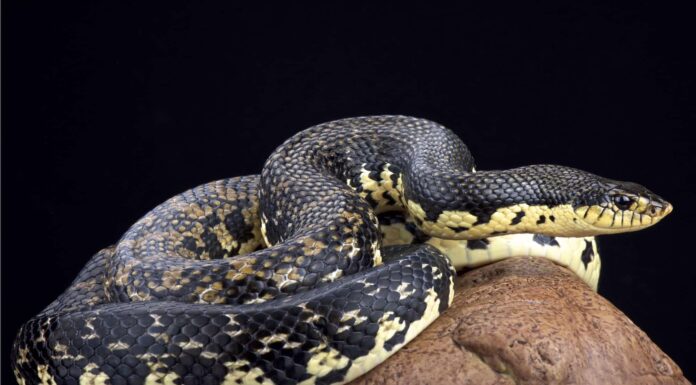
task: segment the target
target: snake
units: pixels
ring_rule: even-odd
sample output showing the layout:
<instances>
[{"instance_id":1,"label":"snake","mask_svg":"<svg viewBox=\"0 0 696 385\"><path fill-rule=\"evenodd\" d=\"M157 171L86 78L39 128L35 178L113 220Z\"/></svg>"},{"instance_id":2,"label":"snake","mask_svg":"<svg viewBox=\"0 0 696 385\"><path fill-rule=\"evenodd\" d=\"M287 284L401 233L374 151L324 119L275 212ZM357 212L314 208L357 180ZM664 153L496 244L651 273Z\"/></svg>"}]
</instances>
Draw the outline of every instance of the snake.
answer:
<instances>
[{"instance_id":1,"label":"snake","mask_svg":"<svg viewBox=\"0 0 696 385\"><path fill-rule=\"evenodd\" d=\"M672 211L672 205L639 184L613 180L567 166L541 164L502 170L476 170L473 158L465 143L449 129L427 119L388 115L341 119L313 126L287 139L267 159L260 174L217 180L179 194L152 209L126 231L117 243L94 254L66 291L18 330L10 359L18 384L170 385L175 384L336 384L349 382L375 367L408 343L448 308L453 299L456 268L476 266L513 255L540 254L572 269L596 289L599 261L594 236L642 229L655 224Z\"/></svg>"}]
</instances>

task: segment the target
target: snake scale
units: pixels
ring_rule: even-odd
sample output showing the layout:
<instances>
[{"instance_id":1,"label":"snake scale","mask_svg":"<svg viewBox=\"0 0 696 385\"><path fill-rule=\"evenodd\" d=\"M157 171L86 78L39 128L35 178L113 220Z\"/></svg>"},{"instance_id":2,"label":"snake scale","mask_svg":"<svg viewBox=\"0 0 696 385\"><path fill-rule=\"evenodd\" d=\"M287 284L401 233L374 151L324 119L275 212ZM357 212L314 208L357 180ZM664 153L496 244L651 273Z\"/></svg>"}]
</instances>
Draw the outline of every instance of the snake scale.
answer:
<instances>
[{"instance_id":1,"label":"snake scale","mask_svg":"<svg viewBox=\"0 0 696 385\"><path fill-rule=\"evenodd\" d=\"M167 385L174 384L331 384L348 382L373 368L411 340L443 312L453 300L454 266L474 265L511 255L532 253L538 249L579 272L593 264L595 272L583 278L595 286L599 267L593 236L641 229L656 223L673 209L670 204L638 184L611 180L565 166L537 165L498 171L475 171L473 158L464 143L451 131L431 121L403 116L376 116L344 119L321 124L299 132L277 148L267 160L261 174L211 182L175 196L149 212L127 231L117 244L95 254L64 294L20 328L10 359L19 384ZM561 255L578 244L576 263Z\"/></svg>"}]
</instances>

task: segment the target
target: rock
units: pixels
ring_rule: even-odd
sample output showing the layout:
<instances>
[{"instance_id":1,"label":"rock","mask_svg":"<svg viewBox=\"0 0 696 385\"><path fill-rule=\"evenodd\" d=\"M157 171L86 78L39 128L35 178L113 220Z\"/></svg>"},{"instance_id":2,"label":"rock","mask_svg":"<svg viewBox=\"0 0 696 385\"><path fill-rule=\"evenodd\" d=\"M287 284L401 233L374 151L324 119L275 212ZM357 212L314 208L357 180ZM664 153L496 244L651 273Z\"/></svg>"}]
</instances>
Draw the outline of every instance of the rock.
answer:
<instances>
[{"instance_id":1,"label":"rock","mask_svg":"<svg viewBox=\"0 0 696 385\"><path fill-rule=\"evenodd\" d=\"M381 365L357 380L352 384L455 384L489 385L526 384L689 384L676 364L663 352L624 314L570 272L546 259L525 257L510 259L476 269L458 277L457 288L453 305L423 333Z\"/></svg>"}]
</instances>

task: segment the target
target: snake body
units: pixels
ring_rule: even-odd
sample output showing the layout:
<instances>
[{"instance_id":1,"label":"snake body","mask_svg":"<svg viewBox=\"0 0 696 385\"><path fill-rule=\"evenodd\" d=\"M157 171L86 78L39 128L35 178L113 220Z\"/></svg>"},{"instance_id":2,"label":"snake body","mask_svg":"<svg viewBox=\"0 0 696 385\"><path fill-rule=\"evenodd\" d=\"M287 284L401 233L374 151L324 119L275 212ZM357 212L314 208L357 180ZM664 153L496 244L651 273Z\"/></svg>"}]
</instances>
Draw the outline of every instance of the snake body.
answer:
<instances>
[{"instance_id":1,"label":"snake body","mask_svg":"<svg viewBox=\"0 0 696 385\"><path fill-rule=\"evenodd\" d=\"M475 172L473 158L464 143L451 131L428 120L399 116L375 116L339 120L311 127L290 138L270 155L261 174L210 182L169 199L136 222L115 245L95 254L68 289L58 299L20 328L12 354L13 369L19 384L328 384L349 382L383 361L435 320L452 303L454 270L447 253L458 266L479 264L507 255L532 252L533 246L517 247L521 236L545 250L565 250L565 242L582 244L581 259L586 271L592 262L598 271L599 258L586 258L597 253L593 238L566 239L640 229L654 224L671 211L671 205L640 185L606 179L580 170L560 166L538 165L508 170ZM584 279L597 285L592 274Z\"/></svg>"}]
</instances>

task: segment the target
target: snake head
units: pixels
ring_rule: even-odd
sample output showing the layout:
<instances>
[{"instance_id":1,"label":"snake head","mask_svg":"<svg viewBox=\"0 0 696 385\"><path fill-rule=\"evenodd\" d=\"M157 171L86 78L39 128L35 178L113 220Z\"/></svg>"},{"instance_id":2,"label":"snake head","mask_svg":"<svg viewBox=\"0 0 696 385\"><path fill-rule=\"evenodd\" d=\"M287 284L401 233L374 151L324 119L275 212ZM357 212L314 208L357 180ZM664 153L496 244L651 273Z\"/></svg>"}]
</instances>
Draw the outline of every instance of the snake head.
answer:
<instances>
[{"instance_id":1,"label":"snake head","mask_svg":"<svg viewBox=\"0 0 696 385\"><path fill-rule=\"evenodd\" d=\"M673 208L671 204L643 186L635 183L611 180L602 178L599 182L595 184L590 194L581 194L573 206L577 218L599 234L625 232L639 230L655 224L670 213Z\"/></svg>"}]
</instances>

